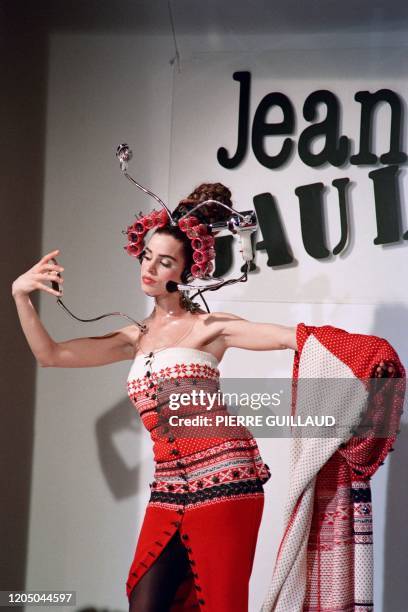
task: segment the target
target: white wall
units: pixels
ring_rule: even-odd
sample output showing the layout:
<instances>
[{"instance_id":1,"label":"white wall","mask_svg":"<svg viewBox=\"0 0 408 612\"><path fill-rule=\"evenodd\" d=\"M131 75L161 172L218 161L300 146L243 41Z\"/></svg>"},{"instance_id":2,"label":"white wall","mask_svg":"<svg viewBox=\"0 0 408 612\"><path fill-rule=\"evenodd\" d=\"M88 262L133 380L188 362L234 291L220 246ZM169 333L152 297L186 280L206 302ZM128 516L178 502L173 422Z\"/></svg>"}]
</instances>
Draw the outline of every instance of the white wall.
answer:
<instances>
[{"instance_id":1,"label":"white wall","mask_svg":"<svg viewBox=\"0 0 408 612\"><path fill-rule=\"evenodd\" d=\"M51 37L46 142L46 176L43 253L59 247L65 271L65 303L84 318L117 309L141 318L148 308L138 290L138 265L122 251L124 240L120 232L140 209L147 210L151 202L122 178L114 155L117 144L126 140L134 147L133 175L172 204L202 180L220 180L231 187L239 208L251 207L253 194L271 190L277 197L296 248L299 267L280 271L265 267L265 253L257 253L262 274L245 285L233 287L209 300L213 310L229 310L253 320L294 323L329 324L387 337L407 362L405 287L396 260L400 263L404 248L386 250L372 246L373 220L363 223L372 207L366 196L367 184L357 168L363 206L354 212L359 236L346 259L329 263L309 261L300 244L293 187L313 180L314 172L297 161L273 177L251 157L233 173L218 166L215 155L219 145L234 149L237 89L231 78L233 70L250 69L254 77L253 107L263 94L279 88L289 94L299 110L306 94L324 84L337 90L353 135L356 116L352 96L368 76L360 71L365 62L350 63L350 53L342 54L345 88L330 70L339 57L338 51L304 53L256 54L256 38L244 42L252 48L250 55L237 56L232 44L227 53L187 54L173 83L173 69L169 62L174 53L171 36L94 35L84 34L55 34ZM125 582L148 495L152 471L150 443L126 397L125 381L130 364L125 362L106 368L67 370L41 369L38 379L27 589L77 589L77 608L87 605L126 610ZM269 582L280 533L287 478L288 441L258 440L265 460L272 469L251 587L251 612L258 609ZM397 509L386 500L398 495L396 487L402 471L397 451L374 479L375 516L376 610L400 612L398 607L382 607L384 574L393 573L391 554L384 557L387 524L396 520ZM291 376L291 353L244 353L230 350L223 361L223 376ZM69 319L48 295L41 300L41 318L55 339L102 333L123 325L119 319L84 326ZM370 88L378 82L407 94L405 75L398 77L385 66L370 75ZM348 173L330 167L317 174L326 182ZM355 261L366 238L365 262L356 269ZM370 264L371 259L382 271L380 279ZM405 428L397 444L406 444ZM369 279L362 292L361 278ZM374 283L384 294L372 291ZM394 478L387 479L389 465ZM321 46L333 46L327 39Z\"/></svg>"}]
</instances>

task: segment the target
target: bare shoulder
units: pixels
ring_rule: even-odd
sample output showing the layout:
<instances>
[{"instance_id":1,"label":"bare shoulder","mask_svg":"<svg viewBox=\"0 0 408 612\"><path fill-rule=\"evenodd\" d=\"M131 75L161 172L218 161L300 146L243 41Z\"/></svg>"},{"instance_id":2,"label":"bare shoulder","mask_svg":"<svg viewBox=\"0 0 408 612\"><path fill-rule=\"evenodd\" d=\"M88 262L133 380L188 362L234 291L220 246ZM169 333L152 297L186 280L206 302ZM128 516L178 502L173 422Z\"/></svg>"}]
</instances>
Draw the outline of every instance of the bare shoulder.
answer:
<instances>
[{"instance_id":1,"label":"bare shoulder","mask_svg":"<svg viewBox=\"0 0 408 612\"><path fill-rule=\"evenodd\" d=\"M135 355L139 341L140 335L140 330L137 326L133 324L121 328L112 333L118 335L120 339L122 344L127 347L129 351L129 355L132 357Z\"/></svg>"},{"instance_id":2,"label":"bare shoulder","mask_svg":"<svg viewBox=\"0 0 408 612\"><path fill-rule=\"evenodd\" d=\"M204 319L208 319L216 321L224 321L228 320L243 319L240 316L229 312L219 311L208 313L203 311L203 315L199 315Z\"/></svg>"},{"instance_id":3,"label":"bare shoulder","mask_svg":"<svg viewBox=\"0 0 408 612\"><path fill-rule=\"evenodd\" d=\"M203 312L197 315L200 319L202 326L207 328L211 327L220 329L227 323L231 321L238 320L245 320L239 316L232 313L220 311L210 312L212 313Z\"/></svg>"}]
</instances>

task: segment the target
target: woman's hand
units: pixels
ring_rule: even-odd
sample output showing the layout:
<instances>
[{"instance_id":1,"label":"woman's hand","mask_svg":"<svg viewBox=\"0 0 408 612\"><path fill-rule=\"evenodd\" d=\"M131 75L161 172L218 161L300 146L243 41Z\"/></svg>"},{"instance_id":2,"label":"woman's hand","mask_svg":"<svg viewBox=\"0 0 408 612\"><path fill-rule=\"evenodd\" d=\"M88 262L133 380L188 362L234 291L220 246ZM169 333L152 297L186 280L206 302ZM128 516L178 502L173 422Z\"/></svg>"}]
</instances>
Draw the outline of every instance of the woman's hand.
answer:
<instances>
[{"instance_id":1,"label":"woman's hand","mask_svg":"<svg viewBox=\"0 0 408 612\"><path fill-rule=\"evenodd\" d=\"M33 291L38 289L60 297L64 292L58 291L43 283L48 282L55 281L62 285L64 281L61 274L64 269L62 266L52 263L52 259L59 253L59 249L45 255L42 259L26 272L19 276L12 284L12 293L13 297L20 295L28 295Z\"/></svg>"}]
</instances>

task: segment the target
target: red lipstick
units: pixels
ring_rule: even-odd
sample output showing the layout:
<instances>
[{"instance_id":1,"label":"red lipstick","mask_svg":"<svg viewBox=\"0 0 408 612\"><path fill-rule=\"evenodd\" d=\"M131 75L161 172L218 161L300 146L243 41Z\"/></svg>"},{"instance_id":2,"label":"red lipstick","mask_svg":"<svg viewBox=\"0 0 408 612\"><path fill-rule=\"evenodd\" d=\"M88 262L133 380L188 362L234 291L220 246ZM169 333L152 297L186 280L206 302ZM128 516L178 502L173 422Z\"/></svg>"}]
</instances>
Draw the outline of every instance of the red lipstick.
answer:
<instances>
[{"instance_id":1,"label":"red lipstick","mask_svg":"<svg viewBox=\"0 0 408 612\"><path fill-rule=\"evenodd\" d=\"M155 281L151 278L147 276L143 276L142 279L142 281L146 284L153 284L157 281Z\"/></svg>"}]
</instances>

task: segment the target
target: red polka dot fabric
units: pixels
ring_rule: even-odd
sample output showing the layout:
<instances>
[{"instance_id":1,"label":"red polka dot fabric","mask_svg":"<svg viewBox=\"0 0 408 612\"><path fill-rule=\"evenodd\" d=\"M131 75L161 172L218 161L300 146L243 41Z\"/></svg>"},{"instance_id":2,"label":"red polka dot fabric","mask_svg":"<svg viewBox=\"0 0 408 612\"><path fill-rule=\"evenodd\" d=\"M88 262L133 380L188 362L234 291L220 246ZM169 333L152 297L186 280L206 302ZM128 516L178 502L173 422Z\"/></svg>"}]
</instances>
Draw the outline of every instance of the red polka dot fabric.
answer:
<instances>
[{"instance_id":1,"label":"red polka dot fabric","mask_svg":"<svg viewBox=\"0 0 408 612\"><path fill-rule=\"evenodd\" d=\"M355 334L328 325L320 327L299 323L296 330L298 351L294 355L292 398L292 414L332 414L349 426L343 434L326 438L296 437L291 438L289 491L285 509L285 528L276 559L272 580L262 606L262 612L346 611L365 612L373 610L372 512L370 478L383 463L387 455L393 448L403 407L405 392L405 370L395 350L385 339L369 335ZM356 382L353 386L341 385L333 387L336 391L326 397L321 391L325 378ZM380 361L386 361L393 369L378 387L372 384ZM364 423L364 436L354 429ZM306 378L309 385L300 385Z\"/></svg>"}]
</instances>

